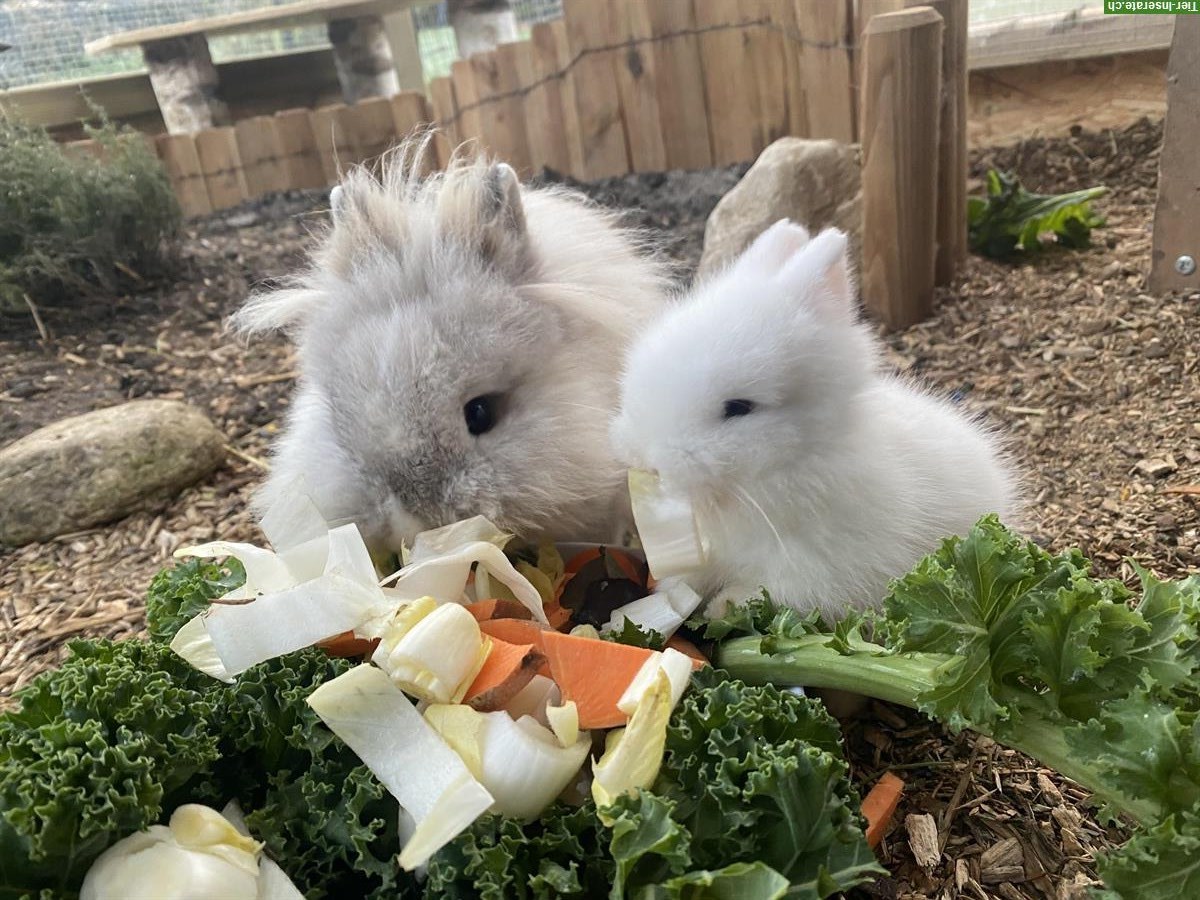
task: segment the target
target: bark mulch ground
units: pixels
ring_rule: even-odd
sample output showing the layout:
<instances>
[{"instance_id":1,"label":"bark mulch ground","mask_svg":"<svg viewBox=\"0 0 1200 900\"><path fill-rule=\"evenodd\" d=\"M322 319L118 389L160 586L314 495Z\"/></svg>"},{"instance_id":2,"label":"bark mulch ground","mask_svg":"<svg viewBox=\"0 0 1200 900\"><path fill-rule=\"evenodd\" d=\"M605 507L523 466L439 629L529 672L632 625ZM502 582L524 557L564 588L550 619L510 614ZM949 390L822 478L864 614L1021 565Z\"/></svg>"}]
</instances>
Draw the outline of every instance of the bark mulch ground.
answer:
<instances>
[{"instance_id":1,"label":"bark mulch ground","mask_svg":"<svg viewBox=\"0 0 1200 900\"><path fill-rule=\"evenodd\" d=\"M1063 191L1101 183L1111 190L1096 206L1108 219L1088 251L1046 253L1013 265L971 257L956 287L943 291L933 320L887 339L891 363L986 414L1006 436L1026 478L1029 533L1051 548L1082 547L1101 574L1130 578L1129 557L1168 577L1194 571L1200 563L1200 380L1193 328L1200 294L1155 297L1144 291L1161 126L1145 120L1123 130L1032 140L972 153L976 179L991 165L1016 171L1032 191ZM61 417L137 397L184 398L207 412L228 437L228 460L212 478L158 509L46 543L0 552L0 708L13 691L61 658L67 641L78 636L128 637L142 632L142 593L179 545L211 539L259 540L246 506L293 386L293 361L281 339L245 345L222 331L223 321L255 285L296 268L311 225L323 216L321 195L289 195L190 226L176 280L74 309L41 309L49 341L24 317L0 319L0 445ZM1098 825L1082 790L1013 751L967 733L952 737L914 712L877 705L847 728L850 760L864 788L888 768L906 777L909 789L882 855L892 874L870 892L873 896L909 898L1070 898L1094 879L1094 855L1124 838L1120 830ZM633 221L665 233L669 250L687 269L698 260L705 216L744 168L700 173L632 176L585 188L604 203L636 210Z\"/></svg>"}]
</instances>

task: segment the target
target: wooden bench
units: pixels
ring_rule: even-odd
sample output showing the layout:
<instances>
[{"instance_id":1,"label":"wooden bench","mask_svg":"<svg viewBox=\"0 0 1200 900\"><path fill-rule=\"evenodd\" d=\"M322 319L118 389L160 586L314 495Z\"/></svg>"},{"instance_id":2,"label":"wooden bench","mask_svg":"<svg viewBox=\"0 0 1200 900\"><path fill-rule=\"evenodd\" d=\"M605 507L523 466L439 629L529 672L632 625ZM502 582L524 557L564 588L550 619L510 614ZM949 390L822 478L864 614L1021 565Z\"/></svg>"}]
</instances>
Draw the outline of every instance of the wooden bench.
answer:
<instances>
[{"instance_id":1,"label":"wooden bench","mask_svg":"<svg viewBox=\"0 0 1200 900\"><path fill-rule=\"evenodd\" d=\"M191 133L230 123L228 109L219 96L218 78L208 46L208 37L320 23L326 23L345 102L395 94L402 89L424 90L420 58L409 10L423 0L303 0L291 3L109 35L85 44L85 52L89 55L140 46L168 133Z\"/></svg>"}]
</instances>

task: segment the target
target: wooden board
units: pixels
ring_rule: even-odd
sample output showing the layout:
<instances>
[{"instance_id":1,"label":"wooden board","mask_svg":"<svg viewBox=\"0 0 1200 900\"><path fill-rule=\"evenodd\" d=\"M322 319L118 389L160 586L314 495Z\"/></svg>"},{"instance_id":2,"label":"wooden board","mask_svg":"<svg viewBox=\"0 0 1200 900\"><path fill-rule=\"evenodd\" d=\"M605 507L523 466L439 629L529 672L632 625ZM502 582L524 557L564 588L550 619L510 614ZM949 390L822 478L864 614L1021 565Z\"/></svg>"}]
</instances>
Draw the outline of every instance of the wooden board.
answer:
<instances>
[{"instance_id":1,"label":"wooden board","mask_svg":"<svg viewBox=\"0 0 1200 900\"><path fill-rule=\"evenodd\" d=\"M768 13L772 24L780 31L781 42L783 89L786 112L787 132L790 136L807 137L808 119L806 92L803 88L801 79L799 35L795 4L791 0L769 3Z\"/></svg>"},{"instance_id":2,"label":"wooden board","mask_svg":"<svg viewBox=\"0 0 1200 900\"><path fill-rule=\"evenodd\" d=\"M85 44L85 54L92 55L115 49L135 47L148 42L198 34L210 36L260 30L274 30L286 27L370 16L381 16L416 5L421 0L300 0L300 2L266 6L224 15L126 31L96 39Z\"/></svg>"},{"instance_id":3,"label":"wooden board","mask_svg":"<svg viewBox=\"0 0 1200 900\"><path fill-rule=\"evenodd\" d=\"M612 41L613 45L627 45L616 54L615 63L631 167L634 172L664 171L668 169L658 89L657 62L652 41L652 28L649 7L653 5L640 0L612 0L614 9Z\"/></svg>"},{"instance_id":4,"label":"wooden board","mask_svg":"<svg viewBox=\"0 0 1200 900\"><path fill-rule=\"evenodd\" d=\"M391 110L396 144L411 140L422 140L427 133L433 117L427 100L424 94L418 91L404 91L391 98ZM438 169L438 151L431 140L426 146L425 157L420 161L422 173L428 174Z\"/></svg>"},{"instance_id":5,"label":"wooden board","mask_svg":"<svg viewBox=\"0 0 1200 900\"><path fill-rule=\"evenodd\" d=\"M746 25L744 39L757 87L758 118L755 124L755 141L759 151L788 133L788 103L786 89L787 71L783 43L784 39L773 11L784 5L777 0L740 0L742 18Z\"/></svg>"},{"instance_id":6,"label":"wooden board","mask_svg":"<svg viewBox=\"0 0 1200 900\"><path fill-rule=\"evenodd\" d=\"M214 210L235 206L247 199L248 193L238 149L236 133L231 125L203 131L194 135L195 145L211 204Z\"/></svg>"},{"instance_id":7,"label":"wooden board","mask_svg":"<svg viewBox=\"0 0 1200 900\"><path fill-rule=\"evenodd\" d=\"M510 164L523 176L530 174L531 166L522 99L519 93L519 77L514 43L499 45L495 51L472 55L470 61L481 105L480 118L484 142L491 153L499 159Z\"/></svg>"},{"instance_id":8,"label":"wooden board","mask_svg":"<svg viewBox=\"0 0 1200 900\"><path fill-rule=\"evenodd\" d=\"M311 111L311 123L317 150L326 184L336 184L340 179L342 172L357 159L357 148L351 143L344 117L347 107L343 104L331 104Z\"/></svg>"},{"instance_id":9,"label":"wooden board","mask_svg":"<svg viewBox=\"0 0 1200 900\"><path fill-rule=\"evenodd\" d=\"M804 106L808 117L807 136L816 139L832 139L848 143L857 140L857 94L851 49L854 42L852 0L824 0L820 3L813 3L808 0L793 0L797 30L801 42L798 51L800 89L804 91Z\"/></svg>"},{"instance_id":10,"label":"wooden board","mask_svg":"<svg viewBox=\"0 0 1200 900\"><path fill-rule=\"evenodd\" d=\"M709 133L713 164L720 166L753 160L760 149L756 128L759 117L759 99L753 64L748 52L746 31L742 26L742 8L739 0L695 0L696 26L702 31L699 37L709 124Z\"/></svg>"},{"instance_id":11,"label":"wooden board","mask_svg":"<svg viewBox=\"0 0 1200 900\"><path fill-rule=\"evenodd\" d=\"M863 222L861 287L865 308L891 328L906 328L926 318L931 313L935 280L938 133L943 20L930 7L920 7L873 18L866 30L863 99Z\"/></svg>"},{"instance_id":12,"label":"wooden board","mask_svg":"<svg viewBox=\"0 0 1200 900\"><path fill-rule=\"evenodd\" d=\"M582 129L578 112L576 80L571 74L572 53L565 20L560 18L550 22L551 31L557 50L560 76L559 83L563 114L563 126L570 166L568 172L574 177L582 180L585 176L585 165Z\"/></svg>"},{"instance_id":13,"label":"wooden board","mask_svg":"<svg viewBox=\"0 0 1200 900\"><path fill-rule=\"evenodd\" d=\"M234 127L248 195L252 198L289 188L275 118L268 116L259 116L237 122Z\"/></svg>"},{"instance_id":14,"label":"wooden board","mask_svg":"<svg viewBox=\"0 0 1200 900\"><path fill-rule=\"evenodd\" d=\"M1168 66L1168 106L1159 171L1158 198L1154 222L1150 289L1158 292L1173 290L1200 290L1200 152L1196 151L1200 143L1200 16L1177 14L1174 41ZM1194 268L1189 275L1176 269L1180 256L1191 256Z\"/></svg>"},{"instance_id":15,"label":"wooden board","mask_svg":"<svg viewBox=\"0 0 1200 900\"><path fill-rule=\"evenodd\" d=\"M483 135L479 92L475 81L474 68L470 61L460 59L453 62L451 76L453 83L456 104L459 139L460 143L473 142L477 148L483 144Z\"/></svg>"},{"instance_id":16,"label":"wooden board","mask_svg":"<svg viewBox=\"0 0 1200 900\"><path fill-rule=\"evenodd\" d=\"M183 213L187 217L206 215L213 210L194 138L190 135L173 135L161 134L157 140L158 153Z\"/></svg>"},{"instance_id":17,"label":"wooden board","mask_svg":"<svg viewBox=\"0 0 1200 900\"><path fill-rule=\"evenodd\" d=\"M276 132L279 144L286 186L290 189L313 189L322 187L329 183L326 179L316 141L310 111L306 109L289 109L275 114Z\"/></svg>"},{"instance_id":18,"label":"wooden board","mask_svg":"<svg viewBox=\"0 0 1200 900\"><path fill-rule=\"evenodd\" d=\"M562 73L567 61L559 58L559 42L556 37L554 23L543 22L533 25L527 52L519 55L517 59L521 80L529 89L525 102L526 129L530 147L531 167L535 173L549 169L559 173L571 172L562 95ZM559 27L562 20L556 20Z\"/></svg>"},{"instance_id":19,"label":"wooden board","mask_svg":"<svg viewBox=\"0 0 1200 900\"><path fill-rule=\"evenodd\" d=\"M453 83L449 76L431 80L429 87L429 98L433 122L437 130L434 139L434 148L438 167L443 169L447 166L454 151L461 141L457 118L457 109Z\"/></svg>"},{"instance_id":20,"label":"wooden board","mask_svg":"<svg viewBox=\"0 0 1200 900\"><path fill-rule=\"evenodd\" d=\"M343 161L343 165L353 162L372 165L396 143L396 131L391 97L375 97L344 107L339 114L339 120L346 134L346 142L354 156Z\"/></svg>"},{"instance_id":21,"label":"wooden board","mask_svg":"<svg viewBox=\"0 0 1200 900\"><path fill-rule=\"evenodd\" d=\"M925 0L925 4L936 10L943 19L942 72L939 129L936 282L940 285L950 285L967 256L967 187L969 164L967 153L968 73L966 56L968 36L968 0Z\"/></svg>"},{"instance_id":22,"label":"wooden board","mask_svg":"<svg viewBox=\"0 0 1200 900\"><path fill-rule=\"evenodd\" d=\"M673 0L668 3L653 2L638 4L640 14L648 19L654 42L652 47L661 131L667 168L691 170L712 166L708 113L704 90L704 78L698 38L695 33L696 24L693 0Z\"/></svg>"},{"instance_id":23,"label":"wooden board","mask_svg":"<svg viewBox=\"0 0 1200 900\"><path fill-rule=\"evenodd\" d=\"M615 73L615 51L599 49L611 45L615 8L612 3L597 3L593 0L563 0L563 13L570 56L568 79L574 87L574 108L579 127L582 175L575 176L588 180L624 175L630 171L626 133L622 119L620 95Z\"/></svg>"}]
</instances>

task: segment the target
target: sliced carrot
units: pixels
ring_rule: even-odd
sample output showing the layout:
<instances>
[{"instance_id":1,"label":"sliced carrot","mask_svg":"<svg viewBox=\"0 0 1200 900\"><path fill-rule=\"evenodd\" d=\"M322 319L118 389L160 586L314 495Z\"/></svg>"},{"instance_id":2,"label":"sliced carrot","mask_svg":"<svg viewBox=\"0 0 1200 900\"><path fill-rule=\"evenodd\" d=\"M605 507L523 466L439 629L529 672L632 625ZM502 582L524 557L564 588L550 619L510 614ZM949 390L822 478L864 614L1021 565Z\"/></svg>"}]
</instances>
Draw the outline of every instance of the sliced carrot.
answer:
<instances>
[{"instance_id":1,"label":"sliced carrot","mask_svg":"<svg viewBox=\"0 0 1200 900\"><path fill-rule=\"evenodd\" d=\"M344 658L363 657L373 653L379 642L379 639L368 640L356 638L352 631L348 631L318 643L317 646L322 648L331 656Z\"/></svg>"},{"instance_id":2,"label":"sliced carrot","mask_svg":"<svg viewBox=\"0 0 1200 900\"><path fill-rule=\"evenodd\" d=\"M639 584L643 583L645 574L639 567L638 562L627 553L619 549L611 547L603 547L604 553L616 563L626 577ZM592 547L573 556L564 566L564 575L571 576L577 574L584 566L600 557L601 547Z\"/></svg>"},{"instance_id":3,"label":"sliced carrot","mask_svg":"<svg viewBox=\"0 0 1200 900\"><path fill-rule=\"evenodd\" d=\"M493 637L489 654L480 671L464 695L464 702L479 711L488 712L500 709L507 705L518 692L527 685L546 661L543 653L532 644L514 644Z\"/></svg>"},{"instance_id":4,"label":"sliced carrot","mask_svg":"<svg viewBox=\"0 0 1200 900\"><path fill-rule=\"evenodd\" d=\"M544 603L544 611L551 626L557 630L569 630L572 619L572 610L562 606L556 599L553 603Z\"/></svg>"},{"instance_id":5,"label":"sliced carrot","mask_svg":"<svg viewBox=\"0 0 1200 900\"><path fill-rule=\"evenodd\" d=\"M490 598L466 605L467 611L480 622L492 619L521 619L528 620L532 618L531 612L522 604L515 600L500 598Z\"/></svg>"},{"instance_id":6,"label":"sliced carrot","mask_svg":"<svg viewBox=\"0 0 1200 900\"><path fill-rule=\"evenodd\" d=\"M874 848L878 846L890 824L898 806L905 786L904 781L889 771L873 787L862 802L862 813L867 822L866 837L869 847Z\"/></svg>"},{"instance_id":7,"label":"sliced carrot","mask_svg":"<svg viewBox=\"0 0 1200 900\"><path fill-rule=\"evenodd\" d=\"M494 619L481 622L480 627L482 633L495 640L517 645L531 645L544 654L543 635L552 631L548 626L530 620L510 619ZM543 657L535 673L551 677L549 666Z\"/></svg>"},{"instance_id":8,"label":"sliced carrot","mask_svg":"<svg viewBox=\"0 0 1200 900\"><path fill-rule=\"evenodd\" d=\"M603 640L572 636L553 631L542 633L542 648L548 660L551 676L560 688L563 700L576 702L579 718L579 727L584 729L617 727L626 724L628 716L616 707L625 690L654 651Z\"/></svg>"},{"instance_id":9,"label":"sliced carrot","mask_svg":"<svg viewBox=\"0 0 1200 900\"><path fill-rule=\"evenodd\" d=\"M710 661L695 644L679 635L675 635L666 641L664 646L675 650L691 658L693 662L693 669L698 669L710 665Z\"/></svg>"}]
</instances>

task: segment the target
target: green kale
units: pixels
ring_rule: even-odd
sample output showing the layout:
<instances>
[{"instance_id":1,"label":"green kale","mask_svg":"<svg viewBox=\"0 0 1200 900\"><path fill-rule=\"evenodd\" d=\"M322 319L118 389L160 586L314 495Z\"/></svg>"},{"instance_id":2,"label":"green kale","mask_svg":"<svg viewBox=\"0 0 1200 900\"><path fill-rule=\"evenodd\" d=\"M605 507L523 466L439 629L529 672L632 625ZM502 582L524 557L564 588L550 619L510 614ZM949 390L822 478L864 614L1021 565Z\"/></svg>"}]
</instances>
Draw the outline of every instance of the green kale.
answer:
<instances>
[{"instance_id":1,"label":"green kale","mask_svg":"<svg viewBox=\"0 0 1200 900\"><path fill-rule=\"evenodd\" d=\"M1090 210L1090 201L1106 193L1105 187L1096 187L1060 195L1043 195L1030 193L1023 188L1016 176L992 169L987 174L987 196L968 198L968 236L971 250L995 259L1008 259L1018 250L1033 252L1042 248L1041 235L1052 234L1057 244L1065 247L1080 248L1089 246L1091 229L1104 224L1104 220Z\"/></svg>"},{"instance_id":2,"label":"green kale","mask_svg":"<svg viewBox=\"0 0 1200 900\"><path fill-rule=\"evenodd\" d=\"M1122 582L1093 578L1078 550L1053 555L1007 531L994 516L987 516L965 536L952 538L891 586L882 617L873 622L873 643L860 637L867 623L852 617L828 634L788 626L786 617L759 610L755 629L721 644L716 662L748 680L853 690L918 708L955 728L973 728L1026 753L1090 789L1108 817L1127 815L1148 828L1127 849L1106 859L1110 897L1149 897L1131 887L1138 883L1189 884L1193 872L1179 849L1200 836L1200 708L1200 577L1164 583L1138 567L1142 594L1136 602Z\"/></svg>"},{"instance_id":3,"label":"green kale","mask_svg":"<svg viewBox=\"0 0 1200 900\"><path fill-rule=\"evenodd\" d=\"M245 582L245 572L240 562L232 558L222 565L201 558L189 558L168 569L164 569L153 579L146 598L147 627L152 639L169 643L177 631L192 618L207 609L212 601Z\"/></svg>"},{"instance_id":4,"label":"green kale","mask_svg":"<svg viewBox=\"0 0 1200 900\"><path fill-rule=\"evenodd\" d=\"M850 888L881 872L865 842L858 815L859 800L847 778L847 768L840 756L840 732L819 702L768 686L752 687L709 668L698 672L670 720L663 770L650 791L622 798L601 813L613 821L611 851L619 872L611 896L718 897L722 889L749 882L790 886L791 896L821 898Z\"/></svg>"},{"instance_id":5,"label":"green kale","mask_svg":"<svg viewBox=\"0 0 1200 900\"><path fill-rule=\"evenodd\" d=\"M653 629L644 630L631 620L625 617L621 632L611 632L603 631L599 632L600 638L611 642L624 644L646 649L657 650L662 650L666 642L666 638L661 634Z\"/></svg>"}]
</instances>

